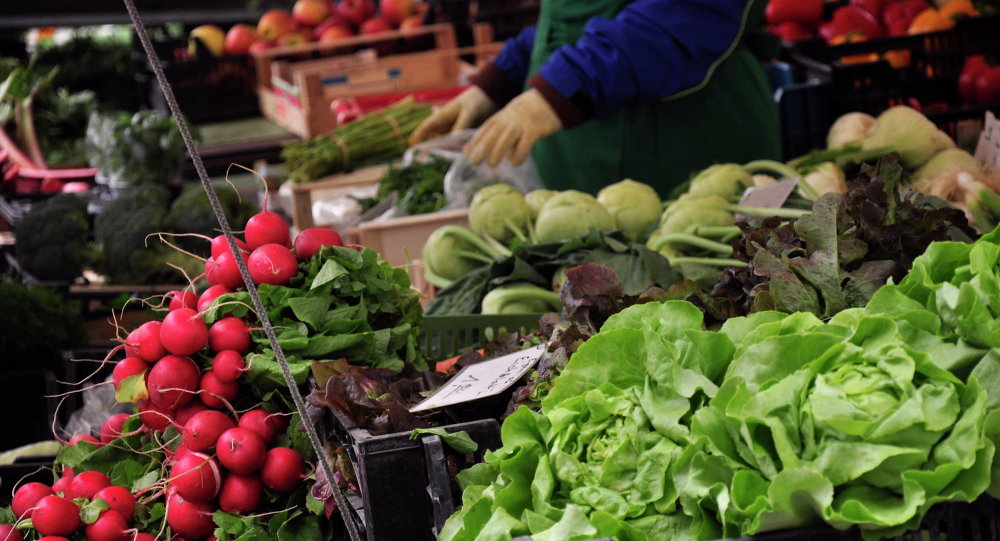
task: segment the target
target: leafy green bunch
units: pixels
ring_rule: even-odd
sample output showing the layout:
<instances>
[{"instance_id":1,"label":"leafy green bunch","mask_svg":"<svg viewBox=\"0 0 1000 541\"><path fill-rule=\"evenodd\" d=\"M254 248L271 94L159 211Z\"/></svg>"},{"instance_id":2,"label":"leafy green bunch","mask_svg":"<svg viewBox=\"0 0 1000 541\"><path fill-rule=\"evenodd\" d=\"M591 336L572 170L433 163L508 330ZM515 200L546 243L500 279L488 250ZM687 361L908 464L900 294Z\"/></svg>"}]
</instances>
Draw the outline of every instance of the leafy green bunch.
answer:
<instances>
[{"instance_id":1,"label":"leafy green bunch","mask_svg":"<svg viewBox=\"0 0 1000 541\"><path fill-rule=\"evenodd\" d=\"M729 320L719 332L703 331L701 312L690 303L670 301L633 306L610 318L599 333L581 346L543 400L540 414L523 407L504 422L502 448L487 455L486 462L459 475L464 488L463 508L447 522L440 539L451 541L531 534L535 540L569 540L608 536L631 541L653 539L708 540L821 523L843 528L856 524L872 539L913 528L931 505L944 501L972 501L989 488L1000 422L997 400L989 398L985 389L995 381L997 358L938 337L924 336L920 347L932 347L934 356L907 342L911 332L904 323L860 309L845 310L826 324L809 312L790 315L769 311ZM966 366L966 377L950 371L957 365Z\"/></svg>"}]
</instances>

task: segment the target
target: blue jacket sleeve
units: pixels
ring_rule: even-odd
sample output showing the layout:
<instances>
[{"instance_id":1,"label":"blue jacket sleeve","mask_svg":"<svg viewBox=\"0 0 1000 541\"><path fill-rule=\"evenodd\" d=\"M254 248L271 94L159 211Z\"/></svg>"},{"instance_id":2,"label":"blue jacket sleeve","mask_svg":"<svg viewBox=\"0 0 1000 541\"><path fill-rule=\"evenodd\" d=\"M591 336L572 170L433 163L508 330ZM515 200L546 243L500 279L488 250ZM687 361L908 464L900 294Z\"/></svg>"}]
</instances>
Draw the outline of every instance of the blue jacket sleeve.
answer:
<instances>
[{"instance_id":1,"label":"blue jacket sleeve","mask_svg":"<svg viewBox=\"0 0 1000 541\"><path fill-rule=\"evenodd\" d=\"M697 90L707 82L718 65L734 50L742 35L753 0L636 0L624 8L614 19L594 18L587 23L584 35L574 44L559 48L529 83L541 91L567 124L574 125L583 118L566 118L567 104L579 105L581 96L590 108L582 116L607 116L621 109L630 101L666 98Z\"/></svg>"},{"instance_id":2,"label":"blue jacket sleeve","mask_svg":"<svg viewBox=\"0 0 1000 541\"><path fill-rule=\"evenodd\" d=\"M498 106L502 106L523 91L529 69L532 50L534 45L535 26L526 27L518 36L507 40L498 56L472 77L470 82L480 87Z\"/></svg>"}]
</instances>

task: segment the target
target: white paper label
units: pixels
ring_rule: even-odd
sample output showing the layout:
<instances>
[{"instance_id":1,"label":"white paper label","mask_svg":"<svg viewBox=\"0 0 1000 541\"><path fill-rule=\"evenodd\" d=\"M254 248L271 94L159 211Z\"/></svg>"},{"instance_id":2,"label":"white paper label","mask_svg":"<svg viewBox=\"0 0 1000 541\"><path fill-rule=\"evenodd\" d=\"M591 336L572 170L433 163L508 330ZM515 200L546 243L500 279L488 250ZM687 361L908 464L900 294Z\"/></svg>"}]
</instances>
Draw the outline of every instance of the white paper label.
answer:
<instances>
[{"instance_id":1,"label":"white paper label","mask_svg":"<svg viewBox=\"0 0 1000 541\"><path fill-rule=\"evenodd\" d=\"M465 367L432 395L410 409L412 413L475 400L501 393L516 382L540 360L545 348L545 344Z\"/></svg>"},{"instance_id":2,"label":"white paper label","mask_svg":"<svg viewBox=\"0 0 1000 541\"><path fill-rule=\"evenodd\" d=\"M748 188L744 193L740 201L740 205L747 206L769 208L779 208L783 206L797 186L797 177L777 182L767 185Z\"/></svg>"},{"instance_id":3,"label":"white paper label","mask_svg":"<svg viewBox=\"0 0 1000 541\"><path fill-rule=\"evenodd\" d=\"M991 111L987 111L984 122L983 129L979 139L975 154L978 161L990 172L1000 171L1000 122Z\"/></svg>"}]
</instances>

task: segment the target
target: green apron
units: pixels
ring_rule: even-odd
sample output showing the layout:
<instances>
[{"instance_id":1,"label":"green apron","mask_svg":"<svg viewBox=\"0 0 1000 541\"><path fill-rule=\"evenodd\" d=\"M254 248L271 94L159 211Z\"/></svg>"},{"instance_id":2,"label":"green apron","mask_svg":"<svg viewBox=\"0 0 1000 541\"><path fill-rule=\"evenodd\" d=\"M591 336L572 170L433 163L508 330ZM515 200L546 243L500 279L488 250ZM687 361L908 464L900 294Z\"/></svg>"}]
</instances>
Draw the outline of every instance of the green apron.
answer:
<instances>
[{"instance_id":1,"label":"green apron","mask_svg":"<svg viewBox=\"0 0 1000 541\"><path fill-rule=\"evenodd\" d=\"M742 41L717 68L707 84L695 91L651 102L632 103L610 117L592 120L569 130L561 131L537 142L531 153L547 188L558 190L575 189L595 194L604 186L628 178L650 184L663 196L698 171L714 163L751 161L757 159L780 159L780 130L776 108L767 81L756 57ZM576 43L583 34L586 23L592 17L614 18L631 0L542 0L529 76L534 75L555 50L563 45ZM746 33L758 27L765 3L758 0L748 10L745 22Z\"/></svg>"}]
</instances>

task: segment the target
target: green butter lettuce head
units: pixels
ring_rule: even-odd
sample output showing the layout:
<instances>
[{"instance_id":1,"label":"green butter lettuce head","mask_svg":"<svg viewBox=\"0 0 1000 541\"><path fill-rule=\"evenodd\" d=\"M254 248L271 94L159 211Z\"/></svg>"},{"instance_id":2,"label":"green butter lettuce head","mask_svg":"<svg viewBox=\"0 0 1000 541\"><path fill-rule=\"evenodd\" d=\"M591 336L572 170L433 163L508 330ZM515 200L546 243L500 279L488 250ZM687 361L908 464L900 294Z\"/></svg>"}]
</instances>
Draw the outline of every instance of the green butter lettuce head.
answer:
<instances>
[{"instance_id":1,"label":"green butter lettuce head","mask_svg":"<svg viewBox=\"0 0 1000 541\"><path fill-rule=\"evenodd\" d=\"M574 190L569 190L557 194L551 198L544 204L539 212L535 225L536 236L539 242L552 242L574 238L585 234L592 229L603 230L610 230L615 229L615 221L609 212L591 195Z\"/></svg>"},{"instance_id":2,"label":"green butter lettuce head","mask_svg":"<svg viewBox=\"0 0 1000 541\"><path fill-rule=\"evenodd\" d=\"M753 186L753 180L751 174L738 164L731 163L713 165L703 170L692 179L687 194L692 197L718 196L729 199L739 196L748 187Z\"/></svg>"},{"instance_id":3,"label":"green butter lettuce head","mask_svg":"<svg viewBox=\"0 0 1000 541\"><path fill-rule=\"evenodd\" d=\"M525 195L525 200L531 209L531 215L532 221L536 219L543 205L558 192L546 189L538 189L530 192Z\"/></svg>"},{"instance_id":4,"label":"green butter lettuce head","mask_svg":"<svg viewBox=\"0 0 1000 541\"><path fill-rule=\"evenodd\" d=\"M631 240L635 241L645 237L647 232L652 225L657 223L661 212L661 202L659 196L653 188L647 185L630 179L626 179L603 188L597 195L597 201L606 208L615 220L618 228Z\"/></svg>"},{"instance_id":5,"label":"green butter lettuce head","mask_svg":"<svg viewBox=\"0 0 1000 541\"><path fill-rule=\"evenodd\" d=\"M871 127L863 144L865 150L878 149L899 152L902 165L909 169L915 169L927 162L938 153L946 149L955 147L954 142L932 122L919 112L907 106L895 106L881 113Z\"/></svg>"},{"instance_id":6,"label":"green butter lettuce head","mask_svg":"<svg viewBox=\"0 0 1000 541\"><path fill-rule=\"evenodd\" d=\"M478 190L473 197L469 211L469 219L471 230L480 235L488 235L501 242L505 242L528 230L528 225L531 219L531 208L525 200L524 195L514 187L507 184L499 183Z\"/></svg>"},{"instance_id":7,"label":"green butter lettuce head","mask_svg":"<svg viewBox=\"0 0 1000 541\"><path fill-rule=\"evenodd\" d=\"M974 378L966 383L940 367L927 354L910 348L900 337L899 325L888 317L864 316L855 319L855 329L833 329L831 324L789 334L773 334L752 345L753 331L746 335L721 387L707 409L697 412L693 430L707 438L713 451L727 456L730 462L750 471L733 477L732 492L745 505L731 516L744 535L824 521L841 528L857 524L873 536L891 535L916 526L923 515L935 502L976 499L990 484L988 472L994 456L994 442L985 436L986 392ZM769 367L760 364L762 354L773 361ZM941 350L941 355L957 354L957 350Z\"/></svg>"}]
</instances>

